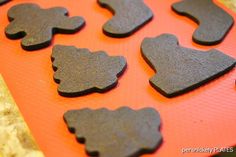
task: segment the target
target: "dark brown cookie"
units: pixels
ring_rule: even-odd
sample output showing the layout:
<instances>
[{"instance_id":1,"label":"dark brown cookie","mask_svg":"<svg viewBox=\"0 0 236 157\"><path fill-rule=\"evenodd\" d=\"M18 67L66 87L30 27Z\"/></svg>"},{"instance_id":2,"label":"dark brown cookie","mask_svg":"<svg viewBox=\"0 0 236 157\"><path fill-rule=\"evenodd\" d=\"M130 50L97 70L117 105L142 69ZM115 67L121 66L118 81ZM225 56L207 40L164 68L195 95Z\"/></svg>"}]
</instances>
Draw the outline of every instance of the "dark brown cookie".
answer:
<instances>
[{"instance_id":1,"label":"dark brown cookie","mask_svg":"<svg viewBox=\"0 0 236 157\"><path fill-rule=\"evenodd\" d=\"M150 80L151 85L161 93L167 97L171 97L179 95L191 90L222 75L235 67L236 61L232 58L217 50L213 49L205 52L192 49L186 48L179 46L178 39L173 35L168 34L164 34L155 38L147 38L143 41L141 46L142 54L144 58L152 68L158 72Z\"/></svg>"},{"instance_id":2,"label":"dark brown cookie","mask_svg":"<svg viewBox=\"0 0 236 157\"><path fill-rule=\"evenodd\" d=\"M21 43L22 47L26 50L34 50L49 46L51 42L53 34L58 33L74 33L78 31L85 23L82 17L74 17L70 18L67 16L68 12L65 8L59 7L52 8L48 9L41 9L38 5L29 3L21 4L12 7L8 12L8 17L11 22L5 30L7 37L12 39L23 38Z\"/></svg>"},{"instance_id":3,"label":"dark brown cookie","mask_svg":"<svg viewBox=\"0 0 236 157\"><path fill-rule=\"evenodd\" d=\"M194 32L193 36L193 40L197 43L205 45L211 45L219 43L223 40L226 35L231 28L234 22L233 18L226 12L222 9L216 5L214 3L212 0L183 0L181 1L176 3L172 5L172 9L176 12L182 15L186 16L190 18L199 24L199 28Z\"/></svg>"},{"instance_id":4,"label":"dark brown cookie","mask_svg":"<svg viewBox=\"0 0 236 157\"><path fill-rule=\"evenodd\" d=\"M101 51L96 52L92 53L87 49L78 49L72 46L62 46L58 45L53 48L53 52L52 57L54 70L55 70L54 78L57 83L59 83L59 86L58 90L60 95L65 96L71 97L78 96L94 92L104 92L116 86L118 81L117 77L121 75L124 71L126 67L126 61L124 57L118 56L112 57L108 56L105 52Z\"/></svg>"},{"instance_id":5,"label":"dark brown cookie","mask_svg":"<svg viewBox=\"0 0 236 157\"><path fill-rule=\"evenodd\" d=\"M109 36L116 37L125 37L130 35L152 19L153 15L152 11L144 4L143 0L98 0L98 2L101 6L106 8L108 9L114 13L114 17L106 23L104 24L103 29L104 33Z\"/></svg>"},{"instance_id":6,"label":"dark brown cookie","mask_svg":"<svg viewBox=\"0 0 236 157\"><path fill-rule=\"evenodd\" d=\"M110 111L104 108L97 110L84 109L80 110L71 110L64 114L64 119L70 131L75 134L79 142L86 144L86 151L89 155L93 156L106 157L137 157L143 154L147 153L151 153L158 148L162 141L162 137L159 131L160 127L160 117L158 112L154 109L150 108L146 108L136 111L133 110L127 107L123 107L114 111Z\"/></svg>"},{"instance_id":7,"label":"dark brown cookie","mask_svg":"<svg viewBox=\"0 0 236 157\"><path fill-rule=\"evenodd\" d=\"M5 3L11 1L9 0L0 0L0 5L4 4Z\"/></svg>"}]
</instances>

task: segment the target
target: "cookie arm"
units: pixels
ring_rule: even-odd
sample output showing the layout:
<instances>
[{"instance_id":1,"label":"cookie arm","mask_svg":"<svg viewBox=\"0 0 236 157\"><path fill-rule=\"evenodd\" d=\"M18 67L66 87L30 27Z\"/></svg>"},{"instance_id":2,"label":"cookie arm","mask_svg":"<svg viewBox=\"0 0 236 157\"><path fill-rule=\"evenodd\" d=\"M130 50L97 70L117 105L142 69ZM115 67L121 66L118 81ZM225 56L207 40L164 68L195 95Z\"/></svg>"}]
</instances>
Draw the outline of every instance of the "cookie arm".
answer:
<instances>
[{"instance_id":1,"label":"cookie arm","mask_svg":"<svg viewBox=\"0 0 236 157\"><path fill-rule=\"evenodd\" d=\"M22 38L25 34L23 28L20 26L16 27L16 25L17 21L15 20L11 22L5 29L5 33L7 37L11 39L15 39Z\"/></svg>"},{"instance_id":2,"label":"cookie arm","mask_svg":"<svg viewBox=\"0 0 236 157\"><path fill-rule=\"evenodd\" d=\"M74 33L80 30L85 24L85 20L81 17L78 16L76 17L67 18L69 17L63 17L61 21L59 22L58 23L54 28L55 32L61 33L65 33L69 34L70 33Z\"/></svg>"}]
</instances>

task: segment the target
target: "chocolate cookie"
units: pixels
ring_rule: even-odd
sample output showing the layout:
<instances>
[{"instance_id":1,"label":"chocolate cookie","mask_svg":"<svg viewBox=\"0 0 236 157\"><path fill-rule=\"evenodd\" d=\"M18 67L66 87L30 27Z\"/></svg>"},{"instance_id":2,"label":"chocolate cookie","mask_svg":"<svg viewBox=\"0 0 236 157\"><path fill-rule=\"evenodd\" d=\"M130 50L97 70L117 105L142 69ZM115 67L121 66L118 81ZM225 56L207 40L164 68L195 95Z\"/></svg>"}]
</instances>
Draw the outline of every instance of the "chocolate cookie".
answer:
<instances>
[{"instance_id":1,"label":"chocolate cookie","mask_svg":"<svg viewBox=\"0 0 236 157\"><path fill-rule=\"evenodd\" d=\"M90 156L109 157L137 157L143 154L148 153L152 153L158 148L162 141L162 137L159 131L160 127L160 117L158 112L154 109L150 108L146 108L136 111L131 109L127 107L123 107L113 111L111 111L104 108L96 110L86 109L77 110L73 110L69 111L64 114L64 119L70 131L75 134L79 142L86 144L86 151Z\"/></svg>"},{"instance_id":2,"label":"chocolate cookie","mask_svg":"<svg viewBox=\"0 0 236 157\"><path fill-rule=\"evenodd\" d=\"M172 9L176 12L182 15L186 16L190 18L199 24L199 28L194 32L193 36L193 40L197 43L205 45L211 45L219 43L222 41L231 28L234 22L233 17L216 5L214 3L212 0L183 0L181 1L176 3L172 5Z\"/></svg>"},{"instance_id":3,"label":"chocolate cookie","mask_svg":"<svg viewBox=\"0 0 236 157\"><path fill-rule=\"evenodd\" d=\"M22 47L26 50L34 50L43 48L49 46L51 42L53 34L58 33L74 33L78 31L85 23L82 17L74 17L70 18L67 16L68 12L65 8L59 7L52 8L48 9L41 9L38 5L29 3L21 4L12 7L8 12L8 17L11 22L6 28L5 31L7 37L12 39L23 38L21 43Z\"/></svg>"},{"instance_id":4,"label":"chocolate cookie","mask_svg":"<svg viewBox=\"0 0 236 157\"><path fill-rule=\"evenodd\" d=\"M142 54L144 58L152 68L158 72L150 80L151 85L161 93L167 97L171 97L179 95L196 88L222 75L235 67L236 62L234 58L232 58L217 50L212 49L206 52L187 48L181 47L178 42L177 38L173 35L168 34L164 34L155 38L147 38L143 41L141 46Z\"/></svg>"},{"instance_id":5,"label":"chocolate cookie","mask_svg":"<svg viewBox=\"0 0 236 157\"><path fill-rule=\"evenodd\" d=\"M136 31L141 27L152 19L153 15L152 11L144 4L143 0L98 0L98 2L101 6L106 8L110 10L114 13L114 17L106 23L104 24L103 29L104 33L109 36L116 37L126 37L130 35Z\"/></svg>"},{"instance_id":6,"label":"chocolate cookie","mask_svg":"<svg viewBox=\"0 0 236 157\"><path fill-rule=\"evenodd\" d=\"M72 46L62 46L58 45L53 48L53 52L52 57L54 70L56 71L54 75L55 80L59 85L58 91L60 95L65 96L71 97L78 96L94 92L104 92L116 86L118 82L118 78L117 77L121 75L124 71L126 67L126 61L124 57L118 56L112 57L108 56L105 52L101 51L96 52L92 53L87 49L78 49Z\"/></svg>"}]
</instances>

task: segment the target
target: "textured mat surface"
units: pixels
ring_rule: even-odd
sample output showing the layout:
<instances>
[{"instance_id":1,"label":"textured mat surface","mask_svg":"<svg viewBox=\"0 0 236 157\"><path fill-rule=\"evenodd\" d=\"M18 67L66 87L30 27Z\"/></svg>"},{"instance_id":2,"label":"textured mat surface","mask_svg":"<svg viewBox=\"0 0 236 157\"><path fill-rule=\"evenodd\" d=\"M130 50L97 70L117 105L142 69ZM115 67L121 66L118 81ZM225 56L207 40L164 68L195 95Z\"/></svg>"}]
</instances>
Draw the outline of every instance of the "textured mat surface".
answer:
<instances>
[{"instance_id":1,"label":"textured mat surface","mask_svg":"<svg viewBox=\"0 0 236 157\"><path fill-rule=\"evenodd\" d=\"M236 118L236 89L235 85L236 73L236 69L223 76L185 95L171 99L164 97L151 87L148 81L155 73L143 59L141 55L140 48L142 40L146 37L153 37L165 33L175 34L178 38L182 46L205 51L214 48L236 58L236 27L233 27L223 42L219 45L208 47L198 45L192 42L192 33L198 26L191 20L178 15L171 10L171 5L179 0L145 0L146 5L152 10L155 16L149 23L130 37L119 39L108 37L103 33L101 29L104 23L113 16L109 11L99 6L95 0L13 0L0 7L0 72L3 76L30 129L34 135L40 147L47 157L67 157L69 153L71 157L87 157L83 145L78 144L74 135L69 133L62 117L65 112L69 110L87 108L96 109L105 107L111 110L114 110L125 105L137 110L146 107L152 107L159 111L162 121L161 132L163 136L163 143L156 153L149 155L145 155L142 157L183 157L182 148L191 147L222 147L235 145L236 133L236 128L235 124ZM59 95L57 91L58 86L52 78L54 74L51 61L52 46L30 53L22 49L20 45L20 40L15 41L5 38L4 29L9 23L7 16L7 11L14 5L25 2L32 3L36 3L43 8L48 8L58 6L62 6L68 9L71 17L76 16L83 16L87 24L85 28L74 35L68 35L58 34L54 36L53 43L63 45L73 45L77 47L88 48L92 51L105 50L111 56L123 56L127 59L128 66L116 89L103 94L95 93L77 98L65 98ZM186 153L184 157L201 157L212 156L209 153ZM236 14L225 7L223 8L235 18ZM218 6L221 4L216 1Z\"/></svg>"}]
</instances>

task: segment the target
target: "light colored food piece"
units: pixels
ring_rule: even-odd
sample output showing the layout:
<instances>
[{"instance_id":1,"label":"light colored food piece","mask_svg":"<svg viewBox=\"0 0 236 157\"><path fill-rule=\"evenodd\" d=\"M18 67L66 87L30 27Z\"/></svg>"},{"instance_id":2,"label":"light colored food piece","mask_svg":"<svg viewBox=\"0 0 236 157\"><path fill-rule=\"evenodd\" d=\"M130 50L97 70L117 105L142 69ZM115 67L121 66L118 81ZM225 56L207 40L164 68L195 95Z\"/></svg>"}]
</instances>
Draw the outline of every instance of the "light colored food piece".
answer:
<instances>
[{"instance_id":1,"label":"light colored food piece","mask_svg":"<svg viewBox=\"0 0 236 157\"><path fill-rule=\"evenodd\" d=\"M31 135L30 131L21 114L8 89L1 75L0 76L0 157L44 157L43 153L39 150L39 148L35 142L32 135Z\"/></svg>"},{"instance_id":2,"label":"light colored food piece","mask_svg":"<svg viewBox=\"0 0 236 157\"><path fill-rule=\"evenodd\" d=\"M219 0L219 2L223 3L225 5L229 8L236 12L236 0Z\"/></svg>"}]
</instances>

